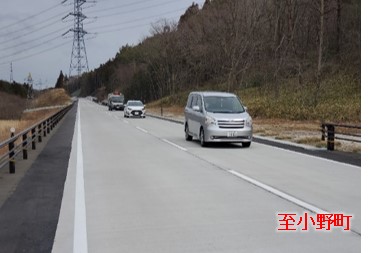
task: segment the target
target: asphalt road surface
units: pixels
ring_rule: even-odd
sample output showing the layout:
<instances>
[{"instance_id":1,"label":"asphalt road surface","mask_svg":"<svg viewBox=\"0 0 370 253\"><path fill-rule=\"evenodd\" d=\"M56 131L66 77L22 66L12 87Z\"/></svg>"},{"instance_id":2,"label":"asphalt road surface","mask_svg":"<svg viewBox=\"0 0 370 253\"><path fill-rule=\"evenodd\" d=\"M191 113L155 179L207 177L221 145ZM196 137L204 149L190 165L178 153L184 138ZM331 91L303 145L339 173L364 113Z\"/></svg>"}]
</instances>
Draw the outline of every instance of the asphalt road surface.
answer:
<instances>
[{"instance_id":1,"label":"asphalt road surface","mask_svg":"<svg viewBox=\"0 0 370 253\"><path fill-rule=\"evenodd\" d=\"M122 112L116 111L111 112L106 108L86 100L80 100L74 125L70 155L67 160L64 190L55 237L50 246L35 252L58 252L158 252L162 253L187 252L343 252L360 252L361 236L361 210L360 167L253 142L249 149L236 144L218 145L202 148L197 141L185 142L182 125L149 117L143 119L125 119ZM19 249L10 252L24 252Z\"/></svg>"}]
</instances>

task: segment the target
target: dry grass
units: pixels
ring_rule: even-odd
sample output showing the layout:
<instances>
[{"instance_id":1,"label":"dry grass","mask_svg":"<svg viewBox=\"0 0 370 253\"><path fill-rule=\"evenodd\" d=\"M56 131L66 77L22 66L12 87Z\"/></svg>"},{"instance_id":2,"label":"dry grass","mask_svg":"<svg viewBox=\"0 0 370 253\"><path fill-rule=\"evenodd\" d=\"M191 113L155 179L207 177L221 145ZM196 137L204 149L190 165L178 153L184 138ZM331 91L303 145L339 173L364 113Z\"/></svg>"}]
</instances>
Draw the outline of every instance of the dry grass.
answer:
<instances>
[{"instance_id":1,"label":"dry grass","mask_svg":"<svg viewBox=\"0 0 370 253\"><path fill-rule=\"evenodd\" d=\"M158 115L162 115L161 114L166 117L177 118L182 118L184 115L184 107L175 106L169 107L162 107L162 111L161 108L161 107L148 104L146 110L150 113Z\"/></svg>"},{"instance_id":2,"label":"dry grass","mask_svg":"<svg viewBox=\"0 0 370 253\"><path fill-rule=\"evenodd\" d=\"M289 141L300 144L303 144L320 148L326 148L326 141L321 140L321 126L320 122L316 121L296 121L273 119L258 119L254 121L254 133L258 135L270 137L279 140L284 140ZM353 142L335 140L335 149L340 151L361 153L361 144Z\"/></svg>"},{"instance_id":3,"label":"dry grass","mask_svg":"<svg viewBox=\"0 0 370 253\"><path fill-rule=\"evenodd\" d=\"M31 102L30 108L35 108L51 106L58 105L68 105L70 102L70 98L69 96L64 89L51 89L43 92L36 98Z\"/></svg>"},{"instance_id":4,"label":"dry grass","mask_svg":"<svg viewBox=\"0 0 370 253\"><path fill-rule=\"evenodd\" d=\"M23 111L27 106L28 101L25 99L15 95L0 91L0 119L5 119L10 120L19 119L21 116Z\"/></svg>"},{"instance_id":5,"label":"dry grass","mask_svg":"<svg viewBox=\"0 0 370 253\"><path fill-rule=\"evenodd\" d=\"M10 128L13 127L16 129L16 134L20 132L38 122L50 116L55 113L61 109L45 109L45 110L23 113L19 120L0 120L0 142L4 141L10 137ZM70 103L70 99L64 89L52 89L45 91L41 94L35 99L31 101L29 108L37 108L50 106L61 105L66 105Z\"/></svg>"}]
</instances>

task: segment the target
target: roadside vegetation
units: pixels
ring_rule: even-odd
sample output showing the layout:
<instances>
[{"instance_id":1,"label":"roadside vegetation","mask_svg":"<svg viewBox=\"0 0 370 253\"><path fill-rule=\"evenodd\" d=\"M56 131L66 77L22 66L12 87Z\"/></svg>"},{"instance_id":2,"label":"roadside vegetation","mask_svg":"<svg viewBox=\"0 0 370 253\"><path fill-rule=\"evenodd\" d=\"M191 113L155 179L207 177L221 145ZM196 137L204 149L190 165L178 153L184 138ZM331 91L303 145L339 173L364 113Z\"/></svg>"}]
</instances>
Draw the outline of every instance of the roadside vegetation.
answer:
<instances>
[{"instance_id":1,"label":"roadside vegetation","mask_svg":"<svg viewBox=\"0 0 370 253\"><path fill-rule=\"evenodd\" d=\"M34 99L28 99L20 96L9 94L5 92L0 92L0 98L1 96L0 105L0 142L10 137L10 128L13 127L16 129L16 133L20 132L34 124L48 117L60 109L47 108L57 105L66 105L70 103L70 97L64 89L50 89L37 93ZM43 108L43 110L33 111L24 111L27 109L35 109L38 108Z\"/></svg>"},{"instance_id":2,"label":"roadside vegetation","mask_svg":"<svg viewBox=\"0 0 370 253\"><path fill-rule=\"evenodd\" d=\"M251 115L255 119L285 119L283 120L313 121L322 122L322 121L342 123L361 124L361 89L357 82L345 74L338 73L336 78L330 79L323 81L316 103L313 102L316 91L309 84L300 86L295 84L293 80L286 80L287 83L282 84L277 95L273 88L268 85L240 89L233 91L239 96ZM172 95L152 102L148 104L149 108L162 107L168 108L172 106L182 108L185 106L188 94L191 90ZM197 89L200 90L210 90L211 84ZM226 91L225 87L219 86L217 90Z\"/></svg>"},{"instance_id":3,"label":"roadside vegetation","mask_svg":"<svg viewBox=\"0 0 370 253\"><path fill-rule=\"evenodd\" d=\"M96 96L101 102L109 92L119 90L129 99L141 99L145 104L158 100L171 106L184 106L188 92L194 90L217 90L235 92L240 96L255 118L276 118L288 120L310 120L360 123L361 76L360 71L360 18L361 4L355 0L287 0L205 0L203 7L194 4L182 15L178 22L174 23L167 20L160 20L152 26L151 36L144 39L137 45L128 45L122 46L116 56L93 71L86 73L79 79L70 79L64 87L71 93L79 89L81 96Z\"/></svg>"},{"instance_id":4,"label":"roadside vegetation","mask_svg":"<svg viewBox=\"0 0 370 253\"><path fill-rule=\"evenodd\" d=\"M79 89L81 96L92 95L102 101L108 93L117 90L122 92L127 99L140 99L152 110L181 116L189 92L196 90L228 91L236 93L247 107L254 120L255 132L278 139L290 139L297 142L310 142L316 146L322 146L319 129L321 121L361 125L361 119L361 14L361 2L354 0L206 0L201 7L196 4L191 5L176 23L163 19L152 25L151 35L144 39L137 45L123 45L114 58L78 79L70 79L65 86L71 93ZM278 126L299 126L293 122L301 122L315 129L315 136L304 134L298 139L292 136ZM292 128L292 132L301 130Z\"/></svg>"}]
</instances>

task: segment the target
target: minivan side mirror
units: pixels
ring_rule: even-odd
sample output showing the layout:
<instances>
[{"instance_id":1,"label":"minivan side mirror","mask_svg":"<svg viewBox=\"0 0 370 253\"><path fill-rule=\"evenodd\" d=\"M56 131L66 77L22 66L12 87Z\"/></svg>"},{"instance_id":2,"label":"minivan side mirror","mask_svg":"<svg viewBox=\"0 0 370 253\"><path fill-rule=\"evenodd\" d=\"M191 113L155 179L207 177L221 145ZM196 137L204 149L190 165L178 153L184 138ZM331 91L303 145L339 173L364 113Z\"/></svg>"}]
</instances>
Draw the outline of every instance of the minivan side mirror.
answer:
<instances>
[{"instance_id":1,"label":"minivan side mirror","mask_svg":"<svg viewBox=\"0 0 370 253\"><path fill-rule=\"evenodd\" d=\"M246 112L247 110L248 112L248 110L247 106L243 106Z\"/></svg>"},{"instance_id":2,"label":"minivan side mirror","mask_svg":"<svg viewBox=\"0 0 370 253\"><path fill-rule=\"evenodd\" d=\"M196 105L192 107L193 110L199 112L200 112L200 107L197 105Z\"/></svg>"}]
</instances>

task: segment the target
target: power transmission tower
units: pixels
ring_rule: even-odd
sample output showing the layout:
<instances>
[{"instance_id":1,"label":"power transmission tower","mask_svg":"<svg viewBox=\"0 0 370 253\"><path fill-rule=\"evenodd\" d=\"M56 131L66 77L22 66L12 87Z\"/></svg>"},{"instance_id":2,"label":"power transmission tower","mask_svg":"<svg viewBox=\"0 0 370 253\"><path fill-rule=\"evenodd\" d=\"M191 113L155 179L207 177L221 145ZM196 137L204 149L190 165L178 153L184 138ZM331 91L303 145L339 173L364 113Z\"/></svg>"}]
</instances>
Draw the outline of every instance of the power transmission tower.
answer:
<instances>
[{"instance_id":1,"label":"power transmission tower","mask_svg":"<svg viewBox=\"0 0 370 253\"><path fill-rule=\"evenodd\" d=\"M33 86L33 80L31 74L32 73L29 73L27 79L26 78L28 88L27 93L27 98L29 99L33 99L34 95Z\"/></svg>"},{"instance_id":2,"label":"power transmission tower","mask_svg":"<svg viewBox=\"0 0 370 253\"><path fill-rule=\"evenodd\" d=\"M73 41L71 57L69 75L70 77L74 72L79 78L83 71L89 71L88 64L85 42L84 41L84 37L87 33L83 27L83 20L87 18L82 12L82 6L88 1L84 0L74 0L74 12L67 15L63 19L63 20L70 16L74 16L74 27L63 34L63 36L70 32L73 32Z\"/></svg>"}]
</instances>

